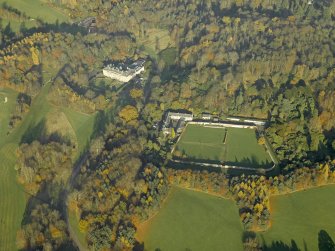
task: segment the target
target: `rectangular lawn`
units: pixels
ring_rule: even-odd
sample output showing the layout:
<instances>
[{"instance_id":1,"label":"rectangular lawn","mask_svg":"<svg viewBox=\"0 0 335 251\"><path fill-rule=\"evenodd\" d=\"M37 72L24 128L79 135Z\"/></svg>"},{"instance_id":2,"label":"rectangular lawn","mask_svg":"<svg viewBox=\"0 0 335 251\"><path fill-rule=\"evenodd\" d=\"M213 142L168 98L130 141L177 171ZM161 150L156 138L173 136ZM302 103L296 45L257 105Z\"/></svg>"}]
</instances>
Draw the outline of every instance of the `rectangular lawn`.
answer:
<instances>
[{"instance_id":1,"label":"rectangular lawn","mask_svg":"<svg viewBox=\"0 0 335 251\"><path fill-rule=\"evenodd\" d=\"M178 151L183 154L187 156L188 159L197 160L219 161L223 159L224 150L225 146L223 141L224 141L226 130L225 128L215 128L198 125L189 124L185 129L176 147L176 151Z\"/></svg>"},{"instance_id":2,"label":"rectangular lawn","mask_svg":"<svg viewBox=\"0 0 335 251\"><path fill-rule=\"evenodd\" d=\"M241 166L257 168L258 167L270 167L272 164L271 159L264 146L260 145L257 141L255 129L248 129L232 128L228 128L227 137L226 142L227 146L224 160L226 164Z\"/></svg>"},{"instance_id":3,"label":"rectangular lawn","mask_svg":"<svg viewBox=\"0 0 335 251\"><path fill-rule=\"evenodd\" d=\"M258 144L255 129L241 128L208 126L189 124L184 130L177 144L174 152L174 156L197 162L222 163L236 166L256 168L269 168L273 164L269 155L266 150L265 146Z\"/></svg>"}]
</instances>

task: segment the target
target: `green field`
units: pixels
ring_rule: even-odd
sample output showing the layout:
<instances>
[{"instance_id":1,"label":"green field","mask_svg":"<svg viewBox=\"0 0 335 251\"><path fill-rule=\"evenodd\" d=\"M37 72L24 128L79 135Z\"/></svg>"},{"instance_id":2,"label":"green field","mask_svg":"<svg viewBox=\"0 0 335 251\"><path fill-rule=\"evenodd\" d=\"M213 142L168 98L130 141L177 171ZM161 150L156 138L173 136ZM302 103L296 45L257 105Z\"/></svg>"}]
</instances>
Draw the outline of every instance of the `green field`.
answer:
<instances>
[{"instance_id":1,"label":"green field","mask_svg":"<svg viewBox=\"0 0 335 251\"><path fill-rule=\"evenodd\" d=\"M190 124L186 127L184 132L181 137L176 147L176 150L181 152L191 159L204 160L211 160L222 161L224 157L224 152L225 148L224 141L226 130L225 128L211 128L203 126L195 125Z\"/></svg>"},{"instance_id":2,"label":"green field","mask_svg":"<svg viewBox=\"0 0 335 251\"><path fill-rule=\"evenodd\" d=\"M35 19L39 18L46 22L51 23L55 23L57 19L60 22L65 22L69 20L68 16L64 13L59 10L52 7L45 2L44 2L40 0L0 0L0 4L6 3L10 6L16 9L17 9L28 16ZM29 21L27 24L28 28L29 26ZM13 20L14 22L14 26L15 24L15 20Z\"/></svg>"},{"instance_id":3,"label":"green field","mask_svg":"<svg viewBox=\"0 0 335 251\"><path fill-rule=\"evenodd\" d=\"M8 124L10 120L10 116L13 112L15 108L16 102L16 100L18 93L14 91L7 89L0 89L0 138L4 138L8 131ZM5 103L5 98L7 98L7 103Z\"/></svg>"},{"instance_id":4,"label":"green field","mask_svg":"<svg viewBox=\"0 0 335 251\"><path fill-rule=\"evenodd\" d=\"M16 172L14 168L16 161L16 157L15 152L24 135L41 122L46 113L49 111L49 106L43 102L45 102L45 94L48 90L49 86L46 86L36 98L35 101L25 119L11 134L1 137L0 146L0 158L1 162L0 167L0 229L0 233L7 233L5 234L0 234L0 251L16 250L16 245L15 243L17 230L20 228L23 215L25 208L27 198L24 192L23 187L18 184L16 180ZM9 98L8 101L8 106L3 107L2 113L4 117L8 117L15 106L15 102L12 99L16 97L11 90L6 90L7 93L12 93L11 101ZM1 127L0 135L6 134L8 124Z\"/></svg>"},{"instance_id":5,"label":"green field","mask_svg":"<svg viewBox=\"0 0 335 251\"><path fill-rule=\"evenodd\" d=\"M269 167L273 165L271 159L269 155L266 151L264 146L258 144L256 136L254 129L246 129L232 128L228 128L226 143L227 147L224 162L235 165L240 165L248 167Z\"/></svg>"},{"instance_id":6,"label":"green field","mask_svg":"<svg viewBox=\"0 0 335 251\"><path fill-rule=\"evenodd\" d=\"M152 251L158 249L162 251L170 251L187 250L198 251L209 250L213 251L218 250L231 250L238 251L243 250L241 238L243 233L238 214L238 210L233 201L223 199L203 193L186 190L178 188L172 188L172 190L157 216L150 220L148 228L141 231L145 232L143 236L145 250Z\"/></svg>"},{"instance_id":7,"label":"green field","mask_svg":"<svg viewBox=\"0 0 335 251\"><path fill-rule=\"evenodd\" d=\"M157 215L139 227L138 234L139 239L144 242L144 250L151 251L158 249L162 251L177 250L232 250L236 251L243 250L241 237L243 232L238 215L238 209L232 201L222 199L203 193L196 192L174 187ZM265 251L307 250L311 251L318 250L318 234L320 230L325 230L335 241L335 219L333 215L335 208L335 202L333 198L335 193L335 184L286 195L271 197L272 225L268 231L258 233L259 242L266 245ZM298 247L298 249L292 249L292 243Z\"/></svg>"},{"instance_id":8,"label":"green field","mask_svg":"<svg viewBox=\"0 0 335 251\"><path fill-rule=\"evenodd\" d=\"M8 144L0 149L0 162L1 160L0 169L0 215L0 251L9 251L16 250L16 232L20 227L23 214L25 209L26 199L25 194L22 187L16 183L16 172L14 168L15 163L16 159L15 152L17 145L15 144Z\"/></svg>"},{"instance_id":9,"label":"green field","mask_svg":"<svg viewBox=\"0 0 335 251\"><path fill-rule=\"evenodd\" d=\"M86 114L78 112L75 111L70 108L63 108L63 111L65 114L76 134L77 139L79 148L79 152L77 153L81 153L88 144L93 131L95 114Z\"/></svg>"},{"instance_id":10,"label":"green field","mask_svg":"<svg viewBox=\"0 0 335 251\"><path fill-rule=\"evenodd\" d=\"M25 208L27 196L24 191L23 187L18 184L16 178L16 172L14 168L16 161L16 157L15 153L21 141L30 141L41 135L41 126L49 113L54 112L60 109L65 113L76 135L79 151L82 151L88 142L93 131L94 121L94 114L90 115L75 112L69 108L61 108L50 105L46 98L50 87L50 83L45 85L33 102L29 112L25 116L22 122L7 136L9 116L15 107L16 92L6 89L0 90L0 139L0 194L0 233L7 233L5 234L0 234L0 251L16 250L16 245L15 243L17 230L20 228L23 215ZM3 101L4 97L8 97L8 101L5 105Z\"/></svg>"},{"instance_id":11,"label":"green field","mask_svg":"<svg viewBox=\"0 0 335 251\"><path fill-rule=\"evenodd\" d=\"M215 162L219 163L223 162L227 164L232 165L257 168L258 167L269 167L272 165L270 157L266 151L265 147L258 144L255 131L254 129L226 128L216 128L190 124L186 128L176 146L174 154L178 153L184 155L188 159L194 161L207 162Z\"/></svg>"},{"instance_id":12,"label":"green field","mask_svg":"<svg viewBox=\"0 0 335 251\"><path fill-rule=\"evenodd\" d=\"M301 250L310 250L308 251L318 250L318 232L321 230L326 230L333 240L335 240L335 219L334 215L335 209L335 202L334 198L335 190L335 184L323 187L310 189L306 191L294 193L289 195L272 197L271 201L272 215L272 226L269 231L259 235L260 239L263 239L269 247L273 241L281 241L285 244L289 245L293 239ZM304 249L304 241L306 244L307 249Z\"/></svg>"}]
</instances>

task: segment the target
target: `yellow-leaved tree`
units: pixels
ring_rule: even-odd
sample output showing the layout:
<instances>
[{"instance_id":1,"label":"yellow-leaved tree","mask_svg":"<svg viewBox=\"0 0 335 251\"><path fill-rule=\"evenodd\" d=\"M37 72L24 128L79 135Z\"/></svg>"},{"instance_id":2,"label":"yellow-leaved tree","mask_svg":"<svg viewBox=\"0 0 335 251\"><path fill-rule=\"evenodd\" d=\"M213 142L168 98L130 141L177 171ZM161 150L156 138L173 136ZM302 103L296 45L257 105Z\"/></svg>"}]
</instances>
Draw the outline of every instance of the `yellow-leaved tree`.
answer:
<instances>
[{"instance_id":1,"label":"yellow-leaved tree","mask_svg":"<svg viewBox=\"0 0 335 251\"><path fill-rule=\"evenodd\" d=\"M129 105L126 106L120 110L119 115L120 118L126 122L131 122L129 121L135 120L137 119L139 115L137 110L136 107Z\"/></svg>"},{"instance_id":2,"label":"yellow-leaved tree","mask_svg":"<svg viewBox=\"0 0 335 251\"><path fill-rule=\"evenodd\" d=\"M33 47L30 48L33 64L35 65L39 65L40 64L39 57L39 52L37 48Z\"/></svg>"}]
</instances>

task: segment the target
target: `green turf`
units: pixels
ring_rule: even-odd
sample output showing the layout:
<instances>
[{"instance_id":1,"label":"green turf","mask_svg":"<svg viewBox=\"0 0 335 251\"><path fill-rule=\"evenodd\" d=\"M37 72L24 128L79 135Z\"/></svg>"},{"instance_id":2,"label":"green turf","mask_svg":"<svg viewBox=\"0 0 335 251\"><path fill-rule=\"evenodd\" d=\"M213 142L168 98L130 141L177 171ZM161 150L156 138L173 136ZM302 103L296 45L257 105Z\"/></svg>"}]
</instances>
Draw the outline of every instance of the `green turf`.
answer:
<instances>
[{"instance_id":1,"label":"green turf","mask_svg":"<svg viewBox=\"0 0 335 251\"><path fill-rule=\"evenodd\" d=\"M301 192L299 192L288 195L273 197L271 200L272 216L272 226L270 230L265 233L259 235L259 237L264 239L268 246L271 246L272 241L281 241L286 244L290 244L292 239L295 241L301 250L304 250L304 241L306 244L307 250L311 251L318 250L318 232L323 229L327 231L330 236L335 240L335 219L334 215L335 209L335 202L334 198L335 190L335 185L330 185L324 187L316 188Z\"/></svg>"},{"instance_id":2,"label":"green turf","mask_svg":"<svg viewBox=\"0 0 335 251\"><path fill-rule=\"evenodd\" d=\"M211 128L198 125L189 124L186 128L179 141L175 149L185 154L188 158L192 159L203 160L215 160L219 161L223 159L223 157L225 146L223 142L226 132L226 128Z\"/></svg>"},{"instance_id":3,"label":"green turf","mask_svg":"<svg viewBox=\"0 0 335 251\"><path fill-rule=\"evenodd\" d=\"M75 213L70 211L68 215L68 221L69 223L72 227L73 233L70 233L75 235L77 240L80 244L82 248L80 250L88 249L87 247L87 243L86 238L84 233L80 232L79 227L79 221Z\"/></svg>"},{"instance_id":4,"label":"green turf","mask_svg":"<svg viewBox=\"0 0 335 251\"><path fill-rule=\"evenodd\" d=\"M0 23L1 23L2 27L6 27L9 23L9 25L12 31L16 32L20 31L21 26L23 22L15 19L9 19L5 18L3 19L2 19ZM29 29L37 26L37 22L34 20L28 20L24 22L25 28Z\"/></svg>"},{"instance_id":5,"label":"green turf","mask_svg":"<svg viewBox=\"0 0 335 251\"><path fill-rule=\"evenodd\" d=\"M269 155L266 151L264 146L258 144L255 131L254 129L228 128L226 143L227 147L227 152L225 153L225 157L224 161L231 164L236 165L241 165L247 167L272 167L271 159Z\"/></svg>"},{"instance_id":6,"label":"green turf","mask_svg":"<svg viewBox=\"0 0 335 251\"><path fill-rule=\"evenodd\" d=\"M51 23L55 23L57 19L60 22L65 22L69 19L66 15L66 14L57 9L52 7L45 2L44 2L40 0L0 0L0 4L3 4L5 2L10 6L24 13L28 16L32 18L40 18L44 21Z\"/></svg>"},{"instance_id":7,"label":"green turf","mask_svg":"<svg viewBox=\"0 0 335 251\"><path fill-rule=\"evenodd\" d=\"M80 113L75 111L70 108L63 108L63 111L67 117L76 134L77 139L79 148L79 153L83 151L88 144L90 139L93 132L95 114L88 114Z\"/></svg>"},{"instance_id":8,"label":"green turf","mask_svg":"<svg viewBox=\"0 0 335 251\"><path fill-rule=\"evenodd\" d=\"M157 216L151 220L149 228L144 236L144 244L145 250L151 251L158 249L164 251L182 251L187 250L198 251L209 250L213 251L218 250L232 250L236 251L243 250L241 238L242 236L242 228L238 214L238 210L233 201L227 200L202 193L176 188L172 188L171 193Z\"/></svg>"},{"instance_id":9,"label":"green turf","mask_svg":"<svg viewBox=\"0 0 335 251\"><path fill-rule=\"evenodd\" d=\"M255 129L244 129L228 127L229 128L217 128L207 127L200 125L189 124L185 129L175 149L187 157L187 159L194 161L222 162L231 165L256 168L261 167L271 167L273 164L269 155L264 146L258 144Z\"/></svg>"},{"instance_id":10,"label":"green turf","mask_svg":"<svg viewBox=\"0 0 335 251\"><path fill-rule=\"evenodd\" d=\"M15 169L16 157L15 152L21 141L28 132L37 132L33 130L43 119L50 108L46 101L45 96L51 85L47 84L35 99L31 107L29 112L25 117L21 124L8 135L1 137L0 146L0 202L0 233L7 233L5 234L0 234L0 251L16 250L16 245L15 243L17 230L20 230L21 222L25 208L26 198L23 187L18 184L16 178L16 173ZM10 114L13 104L3 110L3 114ZM6 92L11 93L11 90ZM8 102L12 102L9 99Z\"/></svg>"},{"instance_id":11,"label":"green turf","mask_svg":"<svg viewBox=\"0 0 335 251\"><path fill-rule=\"evenodd\" d=\"M7 89L0 89L0 138L4 138L8 131L8 126L10 119L11 114L14 112L16 104L16 100L18 93L14 91ZM5 103L4 104L6 96L7 98L7 103Z\"/></svg>"},{"instance_id":12,"label":"green turf","mask_svg":"<svg viewBox=\"0 0 335 251\"><path fill-rule=\"evenodd\" d=\"M21 186L17 184L16 177L16 172L14 168L16 160L15 152L17 145L15 144L8 144L0 149L0 162L1 160L0 169L0 228L0 251L9 251L16 250L16 233L19 229L21 224L22 217L25 209L26 200L25 195Z\"/></svg>"},{"instance_id":13,"label":"green turf","mask_svg":"<svg viewBox=\"0 0 335 251\"><path fill-rule=\"evenodd\" d=\"M16 178L16 172L14 168L16 160L15 152L21 142L29 141L34 139L39 136L43 128L43 122L49 112L56 108L50 105L46 98L50 88L51 84L48 82L34 100L28 113L20 124L7 136L9 116L15 107L15 100L17 93L3 88L0 92L0 103L6 95L8 98L8 102L0 106L0 161L0 223L0 233L7 233L5 234L0 234L0 251L16 250L16 246L15 241L16 237L16 233L20 228L26 202L26 198L23 187L18 184ZM88 115L72 111L70 108L62 108L68 119L76 134L78 141L79 150L82 151L90 138L93 129L94 119L95 115Z\"/></svg>"}]
</instances>

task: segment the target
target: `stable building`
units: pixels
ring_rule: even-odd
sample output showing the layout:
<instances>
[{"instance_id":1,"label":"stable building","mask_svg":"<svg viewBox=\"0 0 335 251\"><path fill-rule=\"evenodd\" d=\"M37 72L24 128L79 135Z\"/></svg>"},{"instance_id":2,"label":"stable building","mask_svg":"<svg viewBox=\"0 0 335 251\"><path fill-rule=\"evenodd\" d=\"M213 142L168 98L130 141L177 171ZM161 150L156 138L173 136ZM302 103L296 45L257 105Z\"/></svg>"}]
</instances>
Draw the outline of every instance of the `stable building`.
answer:
<instances>
[{"instance_id":1,"label":"stable building","mask_svg":"<svg viewBox=\"0 0 335 251\"><path fill-rule=\"evenodd\" d=\"M174 129L176 133L181 133L186 124L186 122L193 121L193 114L185 113L172 112L168 112L164 121L162 130L164 134L170 134L172 128Z\"/></svg>"}]
</instances>

